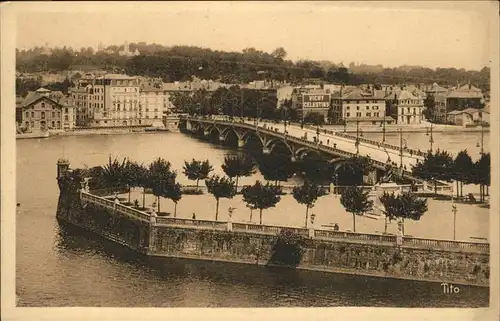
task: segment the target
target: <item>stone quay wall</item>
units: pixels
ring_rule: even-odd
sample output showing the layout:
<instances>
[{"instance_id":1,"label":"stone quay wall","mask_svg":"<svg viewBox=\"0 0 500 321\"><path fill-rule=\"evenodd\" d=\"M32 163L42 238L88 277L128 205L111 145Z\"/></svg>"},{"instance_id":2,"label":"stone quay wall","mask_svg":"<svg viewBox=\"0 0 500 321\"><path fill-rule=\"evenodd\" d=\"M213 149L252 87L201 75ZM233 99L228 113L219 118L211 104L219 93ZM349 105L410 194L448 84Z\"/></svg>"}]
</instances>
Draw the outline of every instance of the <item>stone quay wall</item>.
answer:
<instances>
[{"instance_id":1,"label":"stone quay wall","mask_svg":"<svg viewBox=\"0 0 500 321\"><path fill-rule=\"evenodd\" d=\"M403 245L396 245L395 236L315 230L214 221L179 219L164 217L152 217L148 214L94 195L80 192L60 195L57 214L58 220L80 227L150 257L172 257L274 266L286 266L291 268L392 278L484 286L489 286L489 248L488 244L404 238ZM296 236L295 243L283 246L280 232L287 231ZM293 263L279 258L292 255L300 252Z\"/></svg>"}]
</instances>

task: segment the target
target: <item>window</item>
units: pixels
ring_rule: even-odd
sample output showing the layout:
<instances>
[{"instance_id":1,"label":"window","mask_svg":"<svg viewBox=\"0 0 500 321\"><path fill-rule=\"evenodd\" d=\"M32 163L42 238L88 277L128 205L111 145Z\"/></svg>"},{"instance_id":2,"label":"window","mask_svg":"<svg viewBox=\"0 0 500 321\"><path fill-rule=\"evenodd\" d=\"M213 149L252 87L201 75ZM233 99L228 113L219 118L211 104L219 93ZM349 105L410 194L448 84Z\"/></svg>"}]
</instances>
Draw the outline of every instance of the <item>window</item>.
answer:
<instances>
[{"instance_id":1,"label":"window","mask_svg":"<svg viewBox=\"0 0 500 321\"><path fill-rule=\"evenodd\" d=\"M371 117L371 113L366 113L367 118L368 117Z\"/></svg>"},{"instance_id":2,"label":"window","mask_svg":"<svg viewBox=\"0 0 500 321\"><path fill-rule=\"evenodd\" d=\"M26 118L29 118L29 112L26 112Z\"/></svg>"},{"instance_id":3,"label":"window","mask_svg":"<svg viewBox=\"0 0 500 321\"><path fill-rule=\"evenodd\" d=\"M31 127L34 127L34 121L31 121Z\"/></svg>"},{"instance_id":4,"label":"window","mask_svg":"<svg viewBox=\"0 0 500 321\"><path fill-rule=\"evenodd\" d=\"M51 125L54 129L55 125L55 121L52 121L51 124Z\"/></svg>"},{"instance_id":5,"label":"window","mask_svg":"<svg viewBox=\"0 0 500 321\"><path fill-rule=\"evenodd\" d=\"M65 113L68 113L68 108L66 106L65 111Z\"/></svg>"},{"instance_id":6,"label":"window","mask_svg":"<svg viewBox=\"0 0 500 321\"><path fill-rule=\"evenodd\" d=\"M361 107L357 106L357 110L361 109L359 108Z\"/></svg>"},{"instance_id":7,"label":"window","mask_svg":"<svg viewBox=\"0 0 500 321\"><path fill-rule=\"evenodd\" d=\"M45 119L45 112L42 111L41 114L41 119Z\"/></svg>"},{"instance_id":8,"label":"window","mask_svg":"<svg viewBox=\"0 0 500 321\"><path fill-rule=\"evenodd\" d=\"M33 110L31 113L31 117L34 118L35 116L35 114Z\"/></svg>"},{"instance_id":9,"label":"window","mask_svg":"<svg viewBox=\"0 0 500 321\"><path fill-rule=\"evenodd\" d=\"M55 118L55 112L53 111L51 115L52 115L52 118Z\"/></svg>"},{"instance_id":10,"label":"window","mask_svg":"<svg viewBox=\"0 0 500 321\"><path fill-rule=\"evenodd\" d=\"M357 117L361 117L361 112L357 112L356 115Z\"/></svg>"},{"instance_id":11,"label":"window","mask_svg":"<svg viewBox=\"0 0 500 321\"><path fill-rule=\"evenodd\" d=\"M369 110L370 107L368 106L366 106L366 110Z\"/></svg>"},{"instance_id":12,"label":"window","mask_svg":"<svg viewBox=\"0 0 500 321\"><path fill-rule=\"evenodd\" d=\"M65 115L65 121L68 121L69 119L68 115Z\"/></svg>"},{"instance_id":13,"label":"window","mask_svg":"<svg viewBox=\"0 0 500 321\"><path fill-rule=\"evenodd\" d=\"M41 105L42 108L45 108L45 103L42 102Z\"/></svg>"}]
</instances>

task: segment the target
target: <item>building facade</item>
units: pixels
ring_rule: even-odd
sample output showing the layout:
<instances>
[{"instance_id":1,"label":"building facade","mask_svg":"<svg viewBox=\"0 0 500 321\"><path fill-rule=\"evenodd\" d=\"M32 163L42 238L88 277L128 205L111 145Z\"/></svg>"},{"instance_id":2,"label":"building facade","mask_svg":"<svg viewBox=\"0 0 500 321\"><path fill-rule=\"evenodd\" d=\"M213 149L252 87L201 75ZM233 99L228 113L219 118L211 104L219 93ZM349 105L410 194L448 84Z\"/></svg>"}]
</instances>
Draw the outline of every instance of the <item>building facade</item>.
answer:
<instances>
[{"instance_id":1,"label":"building facade","mask_svg":"<svg viewBox=\"0 0 500 321\"><path fill-rule=\"evenodd\" d=\"M298 87L293 90L291 96L292 105L292 109L295 109L299 118L303 119L310 113L317 113L324 117L326 121L330 107L331 101L331 93L325 89L316 88Z\"/></svg>"},{"instance_id":2,"label":"building facade","mask_svg":"<svg viewBox=\"0 0 500 321\"><path fill-rule=\"evenodd\" d=\"M74 109L70 100L65 97L55 98L50 90L41 88L35 92L29 92L22 102L16 108L16 121L21 129L26 132L52 130L70 130L74 128L75 124L75 116Z\"/></svg>"},{"instance_id":3,"label":"building facade","mask_svg":"<svg viewBox=\"0 0 500 321\"><path fill-rule=\"evenodd\" d=\"M164 111L168 108L166 105L165 100L167 96L164 93L162 89L149 86L142 86L139 91L139 101L137 118L140 125L158 125L162 122Z\"/></svg>"},{"instance_id":4,"label":"building facade","mask_svg":"<svg viewBox=\"0 0 500 321\"><path fill-rule=\"evenodd\" d=\"M461 86L457 86L457 88L451 91L447 94L446 103L448 111L461 110L469 108L483 109L484 105L484 98L481 90L477 88L469 83L465 85Z\"/></svg>"},{"instance_id":5,"label":"building facade","mask_svg":"<svg viewBox=\"0 0 500 321\"><path fill-rule=\"evenodd\" d=\"M416 96L410 92L404 89L397 89L390 93L386 97L387 109L391 117L395 119L397 124L419 124L422 122L423 118L424 100L420 97Z\"/></svg>"},{"instance_id":6,"label":"building facade","mask_svg":"<svg viewBox=\"0 0 500 321\"><path fill-rule=\"evenodd\" d=\"M381 92L373 91L366 91L359 88L351 88L347 89L343 88L340 91L332 95L331 103L330 118L332 123L343 123L347 124L355 122L366 124L382 124L385 122L391 124L394 120L386 115L386 105L385 100Z\"/></svg>"}]
</instances>

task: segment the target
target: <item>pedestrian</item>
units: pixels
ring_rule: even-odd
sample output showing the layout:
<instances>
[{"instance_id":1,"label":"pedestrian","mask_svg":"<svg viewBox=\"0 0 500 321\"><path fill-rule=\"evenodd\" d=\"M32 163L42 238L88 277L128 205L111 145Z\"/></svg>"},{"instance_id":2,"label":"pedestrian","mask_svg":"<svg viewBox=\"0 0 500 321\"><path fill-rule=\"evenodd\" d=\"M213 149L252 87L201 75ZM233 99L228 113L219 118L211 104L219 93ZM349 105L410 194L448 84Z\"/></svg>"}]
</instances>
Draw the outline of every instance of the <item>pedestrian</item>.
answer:
<instances>
[{"instance_id":1,"label":"pedestrian","mask_svg":"<svg viewBox=\"0 0 500 321\"><path fill-rule=\"evenodd\" d=\"M334 231L339 231L339 226L336 222L334 225Z\"/></svg>"},{"instance_id":2,"label":"pedestrian","mask_svg":"<svg viewBox=\"0 0 500 321\"><path fill-rule=\"evenodd\" d=\"M192 218L194 220L196 220L196 216L194 212L193 211Z\"/></svg>"}]
</instances>

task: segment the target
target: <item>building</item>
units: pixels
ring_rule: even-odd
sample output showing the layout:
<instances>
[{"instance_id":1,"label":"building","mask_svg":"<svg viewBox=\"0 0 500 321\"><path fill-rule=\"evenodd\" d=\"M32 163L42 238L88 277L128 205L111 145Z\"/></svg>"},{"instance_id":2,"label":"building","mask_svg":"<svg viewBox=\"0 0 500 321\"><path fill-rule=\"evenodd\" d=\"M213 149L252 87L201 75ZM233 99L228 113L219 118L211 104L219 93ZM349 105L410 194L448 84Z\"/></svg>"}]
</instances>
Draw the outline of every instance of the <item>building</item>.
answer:
<instances>
[{"instance_id":1,"label":"building","mask_svg":"<svg viewBox=\"0 0 500 321\"><path fill-rule=\"evenodd\" d=\"M34 92L29 92L25 98L16 107L16 120L18 127L27 132L35 131L56 130L70 130L74 128L75 124L75 115L73 106L71 100L64 96L62 98L58 93L54 94L48 89L41 88Z\"/></svg>"},{"instance_id":2,"label":"building","mask_svg":"<svg viewBox=\"0 0 500 321\"><path fill-rule=\"evenodd\" d=\"M469 108L462 110L456 110L449 112L447 118L449 122L459 126L473 126L478 125L489 124L489 112L484 110L471 108Z\"/></svg>"},{"instance_id":3,"label":"building","mask_svg":"<svg viewBox=\"0 0 500 321\"><path fill-rule=\"evenodd\" d=\"M432 95L434 96L429 96L430 99L432 104L426 108L430 108L432 110L433 120L438 122L445 123L447 118L447 114L446 97L447 99L446 93L440 93L436 94Z\"/></svg>"},{"instance_id":4,"label":"building","mask_svg":"<svg viewBox=\"0 0 500 321\"><path fill-rule=\"evenodd\" d=\"M142 125L139 114L139 86L136 78L124 75L116 74L106 74L102 76L91 76L87 75L79 81L77 87L71 89L71 93L74 103L77 108L83 108L76 113L79 115L79 124L83 123L84 126L95 127L111 127L137 125Z\"/></svg>"},{"instance_id":5,"label":"building","mask_svg":"<svg viewBox=\"0 0 500 321\"><path fill-rule=\"evenodd\" d=\"M403 87L402 89L398 88L393 89L393 91L387 94L386 97L387 111L390 116L395 119L397 124L419 124L422 122L423 118L424 100L420 97L416 96L407 90Z\"/></svg>"},{"instance_id":6,"label":"building","mask_svg":"<svg viewBox=\"0 0 500 321\"><path fill-rule=\"evenodd\" d=\"M291 95L292 105L292 109L295 109L299 118L303 119L310 113L318 113L324 117L326 122L331 102L331 95L329 91L323 89L317 88L298 87L293 90Z\"/></svg>"},{"instance_id":7,"label":"building","mask_svg":"<svg viewBox=\"0 0 500 321\"><path fill-rule=\"evenodd\" d=\"M367 91L360 88L349 88L343 87L340 91L333 94L331 100L331 106L330 117L332 123L343 123L347 124L357 122L367 124L382 124L385 122L390 124L394 122L394 119L386 116L386 103L384 97L383 92L373 90Z\"/></svg>"},{"instance_id":8,"label":"building","mask_svg":"<svg viewBox=\"0 0 500 321\"><path fill-rule=\"evenodd\" d=\"M141 87L139 91L138 120L138 125L148 125L159 126L163 121L164 112L166 104L165 103L165 96L162 89L146 85Z\"/></svg>"},{"instance_id":9,"label":"building","mask_svg":"<svg viewBox=\"0 0 500 321\"><path fill-rule=\"evenodd\" d=\"M130 48L128 43L127 40L124 44L124 49L119 51L118 54L121 56L127 56L129 57L136 56L140 55L140 53L136 47L135 51L130 51Z\"/></svg>"},{"instance_id":10,"label":"building","mask_svg":"<svg viewBox=\"0 0 500 321\"><path fill-rule=\"evenodd\" d=\"M462 86L458 86L447 94L446 103L447 109L448 111L459 110L463 110L469 108L473 108L482 109L484 106L484 98L481 90L477 88L469 83Z\"/></svg>"}]
</instances>

